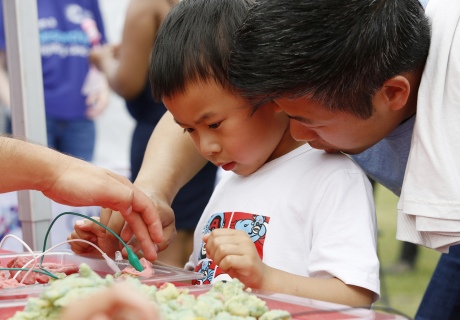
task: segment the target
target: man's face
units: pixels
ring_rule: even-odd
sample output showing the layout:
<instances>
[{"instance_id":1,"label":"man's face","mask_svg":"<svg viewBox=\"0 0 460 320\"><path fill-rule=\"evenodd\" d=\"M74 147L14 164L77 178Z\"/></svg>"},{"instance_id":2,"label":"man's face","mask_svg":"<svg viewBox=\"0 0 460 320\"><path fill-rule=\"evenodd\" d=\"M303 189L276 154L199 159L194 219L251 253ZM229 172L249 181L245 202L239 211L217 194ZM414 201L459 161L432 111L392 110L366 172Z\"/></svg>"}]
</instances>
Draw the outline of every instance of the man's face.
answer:
<instances>
[{"instance_id":1,"label":"man's face","mask_svg":"<svg viewBox=\"0 0 460 320\"><path fill-rule=\"evenodd\" d=\"M324 150L330 153L341 151L348 154L355 154L360 153L367 149L385 137L393 128L386 124L386 114L376 109L373 115L368 119L358 118L350 113L340 112L333 112L328 110L316 101L303 97L291 99L285 98L275 100L276 104L287 113L290 118L290 131L294 139L306 141L314 148Z\"/></svg>"}]
</instances>

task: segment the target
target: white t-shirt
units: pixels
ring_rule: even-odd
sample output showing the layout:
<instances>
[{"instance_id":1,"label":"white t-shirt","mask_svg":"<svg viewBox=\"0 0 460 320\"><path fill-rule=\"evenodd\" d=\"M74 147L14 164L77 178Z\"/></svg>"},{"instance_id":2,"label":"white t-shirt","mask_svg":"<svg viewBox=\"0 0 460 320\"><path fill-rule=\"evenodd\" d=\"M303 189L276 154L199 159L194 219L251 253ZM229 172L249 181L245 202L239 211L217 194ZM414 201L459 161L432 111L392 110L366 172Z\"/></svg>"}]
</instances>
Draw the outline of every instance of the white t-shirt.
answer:
<instances>
[{"instance_id":1,"label":"white t-shirt","mask_svg":"<svg viewBox=\"0 0 460 320\"><path fill-rule=\"evenodd\" d=\"M460 153L460 0L430 0L425 11L431 23L431 44L418 92L416 117L411 146L398 207L397 239L415 243L447 253L452 245L460 244L460 167L459 163Z\"/></svg>"},{"instance_id":2,"label":"white t-shirt","mask_svg":"<svg viewBox=\"0 0 460 320\"><path fill-rule=\"evenodd\" d=\"M196 228L194 238L194 250L185 268L205 273L206 279L195 282L199 284L211 283L229 278L211 261L207 259L203 245L202 236L215 228L228 227L245 230L253 240L264 263L272 267L301 276L323 278L337 277L345 283L365 288L375 292L374 301L378 300L380 287L379 276L379 262L376 251L377 235L376 217L371 184L363 172L346 156L339 154L329 154L312 148L306 144L281 157L266 164L253 174L244 177L233 174L225 175L217 186Z\"/></svg>"}]
</instances>

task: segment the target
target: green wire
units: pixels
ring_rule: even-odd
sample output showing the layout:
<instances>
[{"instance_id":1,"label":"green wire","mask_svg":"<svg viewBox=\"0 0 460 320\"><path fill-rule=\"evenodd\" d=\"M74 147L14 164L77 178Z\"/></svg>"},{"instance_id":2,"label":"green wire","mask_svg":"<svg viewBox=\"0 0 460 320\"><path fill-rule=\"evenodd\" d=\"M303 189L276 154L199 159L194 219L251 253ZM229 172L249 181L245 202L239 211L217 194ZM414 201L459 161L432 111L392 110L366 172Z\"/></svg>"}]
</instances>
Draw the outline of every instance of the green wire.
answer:
<instances>
[{"instance_id":1,"label":"green wire","mask_svg":"<svg viewBox=\"0 0 460 320\"><path fill-rule=\"evenodd\" d=\"M47 231L45 237L43 248L43 252L45 252L47 239L53 225L58 218L64 215L68 215L68 214L82 217L91 221L97 224L102 227L108 231L120 241L126 249L128 254L128 260L131 265L138 271L143 271L144 269L140 262L138 257L116 233L106 226L98 221L89 217L85 215L73 212L63 212L54 218ZM41 266L45 255L42 255L39 266Z\"/></svg>"},{"instance_id":2,"label":"green wire","mask_svg":"<svg viewBox=\"0 0 460 320\"><path fill-rule=\"evenodd\" d=\"M57 276L48 271L44 269L41 270L33 269L32 272L35 272L44 274L55 279L59 279ZM0 268L0 270L17 271L28 271L31 269L27 268Z\"/></svg>"}]
</instances>

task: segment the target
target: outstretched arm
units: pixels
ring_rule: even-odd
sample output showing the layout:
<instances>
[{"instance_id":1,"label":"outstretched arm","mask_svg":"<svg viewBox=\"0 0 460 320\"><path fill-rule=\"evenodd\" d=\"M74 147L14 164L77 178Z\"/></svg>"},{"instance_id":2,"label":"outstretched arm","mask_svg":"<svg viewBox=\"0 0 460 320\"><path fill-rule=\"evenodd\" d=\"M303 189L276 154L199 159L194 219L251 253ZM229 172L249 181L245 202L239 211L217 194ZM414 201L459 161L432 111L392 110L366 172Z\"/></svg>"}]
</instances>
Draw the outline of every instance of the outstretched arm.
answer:
<instances>
[{"instance_id":1,"label":"outstretched arm","mask_svg":"<svg viewBox=\"0 0 460 320\"><path fill-rule=\"evenodd\" d=\"M6 192L18 190L40 190L44 195L57 202L68 205L77 206L100 206L121 212L136 234L146 257L156 259L156 254L153 243L162 241L163 236L161 222L156 213L153 202L140 190L124 177L79 159L65 155L49 148L31 143L7 137L0 136L0 163L1 167L0 192ZM149 232L144 232L147 227Z\"/></svg>"}]
</instances>

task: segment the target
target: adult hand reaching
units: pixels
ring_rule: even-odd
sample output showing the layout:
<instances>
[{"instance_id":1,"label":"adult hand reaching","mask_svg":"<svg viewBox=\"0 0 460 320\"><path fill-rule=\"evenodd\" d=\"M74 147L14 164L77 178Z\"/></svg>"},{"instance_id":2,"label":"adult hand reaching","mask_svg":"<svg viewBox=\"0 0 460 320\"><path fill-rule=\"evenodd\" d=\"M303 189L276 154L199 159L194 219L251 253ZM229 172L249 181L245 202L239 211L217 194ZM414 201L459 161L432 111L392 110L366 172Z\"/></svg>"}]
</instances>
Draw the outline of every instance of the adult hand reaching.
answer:
<instances>
[{"instance_id":1,"label":"adult hand reaching","mask_svg":"<svg viewBox=\"0 0 460 320\"><path fill-rule=\"evenodd\" d=\"M156 260L157 254L154 244L163 242L162 219L159 215L156 204L143 192L135 186L127 179L112 172L95 166L81 160L65 157L68 164L62 172L56 174L56 178L53 184L45 190L42 190L43 194L57 202L74 206L82 205L87 206L96 205L118 211L122 214L124 218L137 238L146 258L150 260Z\"/></svg>"},{"instance_id":2,"label":"adult hand reaching","mask_svg":"<svg viewBox=\"0 0 460 320\"><path fill-rule=\"evenodd\" d=\"M120 212L131 227L137 237L147 259L156 260L155 243L163 243L162 221L167 226L170 222L172 217L160 217L155 203L143 192L122 176L79 159L65 155L49 148L20 140L0 136L0 161L2 168L0 183L0 192L7 192L21 190L38 190L51 199L62 204L74 206L99 206Z\"/></svg>"},{"instance_id":3,"label":"adult hand reaching","mask_svg":"<svg viewBox=\"0 0 460 320\"><path fill-rule=\"evenodd\" d=\"M156 253L165 250L174 239L176 235L175 220L174 212L165 197L157 193L148 193L147 189L139 186L147 194L148 194L153 203L155 214L160 218L163 235L163 239L155 243L155 260L156 258ZM133 219L133 214L125 217L127 224L123 229L121 233L122 240L129 241L129 244L136 254L141 248L146 259L152 260L151 255L152 253L149 247L149 240L148 235L156 231L147 224L142 224L138 219ZM112 218L107 223L110 225Z\"/></svg>"}]
</instances>

